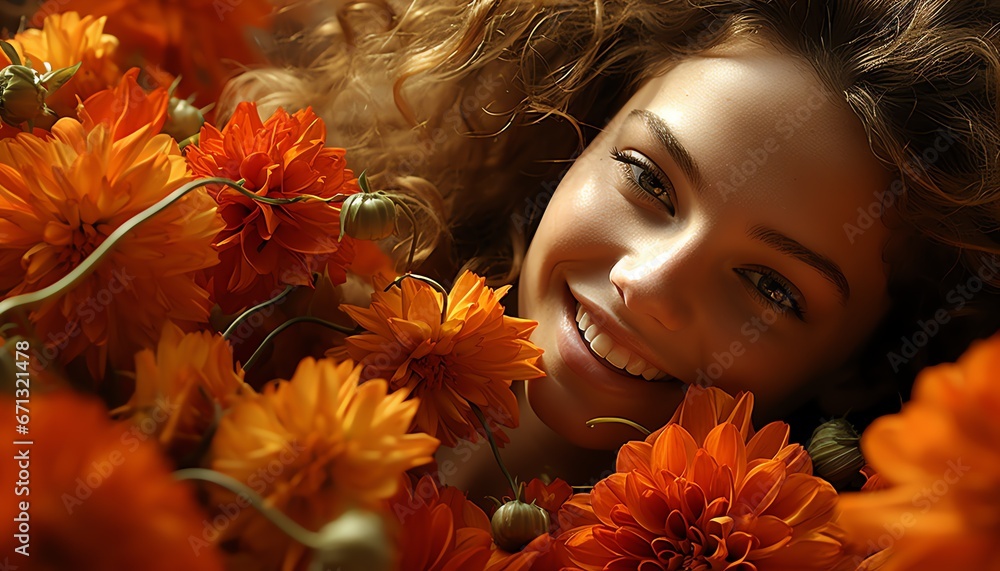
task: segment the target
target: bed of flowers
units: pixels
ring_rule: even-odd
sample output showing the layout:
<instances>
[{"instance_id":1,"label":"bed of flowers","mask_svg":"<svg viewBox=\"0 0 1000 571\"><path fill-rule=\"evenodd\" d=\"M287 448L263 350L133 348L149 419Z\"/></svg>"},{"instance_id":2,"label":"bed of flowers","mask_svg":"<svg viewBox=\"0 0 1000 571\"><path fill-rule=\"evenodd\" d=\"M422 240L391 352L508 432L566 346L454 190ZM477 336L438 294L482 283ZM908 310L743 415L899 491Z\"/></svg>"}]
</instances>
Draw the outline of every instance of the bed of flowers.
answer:
<instances>
[{"instance_id":1,"label":"bed of flowers","mask_svg":"<svg viewBox=\"0 0 1000 571\"><path fill-rule=\"evenodd\" d=\"M837 421L820 428L807 448L791 441L785 422L752 426L753 396L693 386L669 423L621 447L614 473L587 490L557 477L520 482L503 467L501 448L519 416L511 382L539 377L539 350L528 339L536 323L503 314L506 288L490 289L483 278L467 272L447 287L418 274L396 272L377 242L416 243L407 204L370 188L361 166L326 138L326 126L310 109L261 118L254 104L243 102L223 125L215 123L210 108L229 72L220 62L258 63L250 41L213 32L221 17L233 28L270 26L270 9L264 0L196 2L52 0L3 43L0 59L0 361L3 409L0 569L286 570L818 570L1000 569L1000 336L974 344L958 362L926 369L900 413L880 418L860 437L864 458L838 445L858 436ZM435 450L464 441L488 441L512 492L487 511L465 493L433 478ZM861 492L840 493L815 468L822 461L825 474L865 475ZM338 288L352 279L373 285L370 304L345 303Z\"/></svg>"}]
</instances>

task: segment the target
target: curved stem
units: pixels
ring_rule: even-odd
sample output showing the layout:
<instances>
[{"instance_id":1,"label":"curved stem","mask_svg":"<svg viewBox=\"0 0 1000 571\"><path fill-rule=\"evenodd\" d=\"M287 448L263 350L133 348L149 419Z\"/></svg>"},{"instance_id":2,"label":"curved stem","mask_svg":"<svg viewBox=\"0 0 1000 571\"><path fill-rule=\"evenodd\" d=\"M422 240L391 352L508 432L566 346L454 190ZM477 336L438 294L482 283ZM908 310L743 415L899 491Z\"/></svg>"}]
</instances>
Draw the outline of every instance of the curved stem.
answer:
<instances>
[{"instance_id":1,"label":"curved stem","mask_svg":"<svg viewBox=\"0 0 1000 571\"><path fill-rule=\"evenodd\" d=\"M230 336L241 323L248 317L254 313L270 305L279 301L289 294L296 286L292 285L288 285L284 290L276 296L248 309L237 317L230 325L223 334L223 338L228 340Z\"/></svg>"},{"instance_id":2,"label":"curved stem","mask_svg":"<svg viewBox=\"0 0 1000 571\"><path fill-rule=\"evenodd\" d=\"M515 496L515 500L520 500L520 494L514 480L503 462L489 426L482 411L475 403L469 402L470 406L482 425L491 448L497 462L500 468L508 482Z\"/></svg>"},{"instance_id":3,"label":"curved stem","mask_svg":"<svg viewBox=\"0 0 1000 571\"><path fill-rule=\"evenodd\" d=\"M409 278L427 283L442 294L442 301L441 318L442 324L445 320L447 315L448 303L448 291L438 282L428 277L417 274L407 273L400 276L382 290L386 292L394 286L398 286L404 279Z\"/></svg>"},{"instance_id":4,"label":"curved stem","mask_svg":"<svg viewBox=\"0 0 1000 571\"><path fill-rule=\"evenodd\" d=\"M220 178L206 178L188 183L173 192L156 203L131 218L116 229L78 266L61 279L46 287L36 291L16 296L0 301L0 315L19 308L32 306L61 293L74 286L91 274L96 266L111 249L125 236L139 226L193 190L211 184L223 184L247 192L230 179Z\"/></svg>"},{"instance_id":5,"label":"curved stem","mask_svg":"<svg viewBox=\"0 0 1000 571\"><path fill-rule=\"evenodd\" d=\"M304 322L308 322L315 323L345 334L353 334L357 331L313 316L300 316L289 320L283 323L269 333L243 366L243 371L248 371L255 363L258 359L262 350L266 347L271 340L287 328L297 323Z\"/></svg>"},{"instance_id":6,"label":"curved stem","mask_svg":"<svg viewBox=\"0 0 1000 571\"><path fill-rule=\"evenodd\" d=\"M191 468L175 471L173 475L176 480L199 480L212 483L244 497L266 518L287 535L302 544L313 549L319 549L323 547L319 534L306 529L283 513L266 505L263 498L247 486L230 476L211 470L199 468Z\"/></svg>"},{"instance_id":7,"label":"curved stem","mask_svg":"<svg viewBox=\"0 0 1000 571\"><path fill-rule=\"evenodd\" d=\"M402 210L409 220L411 224L411 242L406 267L407 272L411 271L419 233L415 216L410 208L402 201L393 200L394 204Z\"/></svg>"},{"instance_id":8,"label":"curved stem","mask_svg":"<svg viewBox=\"0 0 1000 571\"><path fill-rule=\"evenodd\" d=\"M641 425L633 421L624 418L616 417L597 417L587 421L587 425L592 428L597 424L612 423L624 424L637 430L647 436L652 432Z\"/></svg>"}]
</instances>

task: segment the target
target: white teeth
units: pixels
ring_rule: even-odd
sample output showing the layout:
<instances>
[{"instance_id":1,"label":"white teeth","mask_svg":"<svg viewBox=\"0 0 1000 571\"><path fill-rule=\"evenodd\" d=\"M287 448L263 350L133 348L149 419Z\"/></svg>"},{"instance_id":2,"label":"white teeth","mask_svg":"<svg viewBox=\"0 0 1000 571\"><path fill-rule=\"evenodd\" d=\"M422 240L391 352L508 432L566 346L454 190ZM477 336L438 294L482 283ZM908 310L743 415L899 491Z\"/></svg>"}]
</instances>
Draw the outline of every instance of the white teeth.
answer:
<instances>
[{"instance_id":1,"label":"white teeth","mask_svg":"<svg viewBox=\"0 0 1000 571\"><path fill-rule=\"evenodd\" d=\"M613 339L608 335L604 333L598 333L597 335L590 343L591 348L601 357L607 357L608 353L615 345Z\"/></svg>"},{"instance_id":2,"label":"white teeth","mask_svg":"<svg viewBox=\"0 0 1000 571\"><path fill-rule=\"evenodd\" d=\"M623 369L632 375L641 376L647 380L657 380L667 378L667 374L651 366L624 346L619 345L606 333L601 330L582 306L578 304L576 316L578 327L593 351L616 368Z\"/></svg>"}]
</instances>

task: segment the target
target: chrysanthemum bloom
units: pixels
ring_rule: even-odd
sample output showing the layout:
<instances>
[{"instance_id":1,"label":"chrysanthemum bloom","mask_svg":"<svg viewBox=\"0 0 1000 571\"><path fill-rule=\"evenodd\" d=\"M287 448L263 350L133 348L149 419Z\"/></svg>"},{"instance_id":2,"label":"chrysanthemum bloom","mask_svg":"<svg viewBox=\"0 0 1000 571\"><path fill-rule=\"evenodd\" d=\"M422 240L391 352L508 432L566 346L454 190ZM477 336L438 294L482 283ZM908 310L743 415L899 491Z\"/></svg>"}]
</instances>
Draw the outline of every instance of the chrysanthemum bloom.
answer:
<instances>
[{"instance_id":1,"label":"chrysanthemum bloom","mask_svg":"<svg viewBox=\"0 0 1000 571\"><path fill-rule=\"evenodd\" d=\"M115 62L118 41L115 36L104 33L107 18L90 15L81 16L75 12L66 12L61 14L52 14L45 17L40 29L31 28L15 35L11 42L23 62L26 55L31 61L31 67L40 73L46 73L46 62L53 69L66 68L81 62L81 67L71 79L47 98L46 103L59 117L76 117L77 97L83 100L95 93L116 84L121 76L119 67ZM0 52L0 68L10 63L6 56Z\"/></svg>"},{"instance_id":2,"label":"chrysanthemum bloom","mask_svg":"<svg viewBox=\"0 0 1000 571\"><path fill-rule=\"evenodd\" d=\"M221 421L210 451L210 467L235 478L261 493L272 506L284 512L309 529L317 530L351 506L376 507L395 493L403 471L430 462L439 442L429 435L407 433L419 403L406 400L402 394L388 394L385 380L374 380L359 385L361 368L350 361L342 361L303 359L291 380L269 384L261 394L241 394ZM305 548L278 533L261 517L241 517L227 529L227 537L238 536L237 547L264 569L275 569L280 562L290 568L304 558ZM213 505L227 505L232 498L217 494Z\"/></svg>"},{"instance_id":3,"label":"chrysanthemum bloom","mask_svg":"<svg viewBox=\"0 0 1000 571\"><path fill-rule=\"evenodd\" d=\"M74 269L118 227L192 179L175 142L167 135L154 135L146 128L114 141L107 125L100 123L89 132L74 118L57 121L47 142L27 133L0 142L0 295L11 296L34 291L50 285ZM61 296L40 306L30 317L46 346L41 355L48 361L67 362L84 352L92 375L101 380L108 362L116 369L131 370L137 350L154 345L167 319L187 330L207 321L210 305L208 293L194 282L199 272L218 262L210 243L221 227L213 201L203 192L193 192L128 234L105 256L93 273Z\"/></svg>"},{"instance_id":4,"label":"chrysanthemum bloom","mask_svg":"<svg viewBox=\"0 0 1000 571\"><path fill-rule=\"evenodd\" d=\"M589 498L599 523L570 530L561 536L574 562L586 570L617 569L803 571L832 569L842 560L843 546L828 532L838 496L830 484L810 474L811 465L802 459L803 447L788 443L788 425L775 421L754 434L748 422L753 400L746 393L734 402L714 387L705 391L692 386L679 416L683 424L669 424L643 441L626 443L618 455L617 472L596 485ZM705 412L718 412L727 408L733 412L722 422Z\"/></svg>"},{"instance_id":5,"label":"chrysanthemum bloom","mask_svg":"<svg viewBox=\"0 0 1000 571\"><path fill-rule=\"evenodd\" d=\"M907 570L974 569L984 571L1000 569L1000 465L1000 334L991 338L974 343L957 362L927 368L918 375L912 397L900 413L879 418L864 432L861 445L867 459L890 487L879 490L842 496L839 522L871 551L889 548L892 552L881 571Z\"/></svg>"},{"instance_id":6,"label":"chrysanthemum bloom","mask_svg":"<svg viewBox=\"0 0 1000 571\"><path fill-rule=\"evenodd\" d=\"M107 17L107 32L117 37L120 43L119 52L126 66L137 65L182 77L179 92L186 96L193 93L198 95L197 105L202 106L217 100L225 81L235 72L240 64L250 65L263 62L262 55L254 43L250 28L269 29L272 6L267 0L142 0L50 0L40 7L38 13L45 14L74 10L80 13Z\"/></svg>"},{"instance_id":7,"label":"chrysanthemum bloom","mask_svg":"<svg viewBox=\"0 0 1000 571\"><path fill-rule=\"evenodd\" d=\"M353 241L347 237L338 242L340 210L335 204L311 199L291 204L271 205L253 200L233 189L213 187L211 192L227 225L214 242L222 262L210 274L216 300L227 314L270 298L285 285L312 285L312 273L330 265L330 276L342 283L345 278L343 270L353 259ZM246 102L240 104L222 131L207 123L202 128L198 144L187 148L186 155L194 173L200 176L245 179L244 187L258 196L276 199L287 199L308 195L326 198L360 191L353 173L346 165L344 149L326 147L326 125L308 108L291 115L279 108L265 123L259 117L254 103Z\"/></svg>"},{"instance_id":8,"label":"chrysanthemum bloom","mask_svg":"<svg viewBox=\"0 0 1000 571\"><path fill-rule=\"evenodd\" d=\"M448 486L439 487L431 476L424 476L414 485L410 485L408 478L396 495L387 502L386 511L394 515L398 524L399 569L410 571L484 571L491 554L490 522L485 513L456 488Z\"/></svg>"},{"instance_id":9,"label":"chrysanthemum bloom","mask_svg":"<svg viewBox=\"0 0 1000 571\"><path fill-rule=\"evenodd\" d=\"M13 569L14 565L35 571L60 571L68 569L141 569L151 571L222 571L221 560L214 549L202 549L197 555L189 546L189 537L200 534L204 517L197 506L189 486L176 481L154 441L128 423L111 423L102 404L65 391L46 395L31 393L29 433L23 437L34 444L20 445L13 442L18 438L4 438L0 446L4 461L4 487L8 490L0 501L3 532L0 538L0 549ZM4 433L13 434L14 398L4 398L1 405L12 413L4 416ZM20 513L26 529L28 557L23 557L14 551L21 543L17 537ZM16 474L23 468L31 474L16 485ZM18 502L29 503L23 510ZM28 491L17 493L18 486Z\"/></svg>"},{"instance_id":10,"label":"chrysanthemum bloom","mask_svg":"<svg viewBox=\"0 0 1000 571\"><path fill-rule=\"evenodd\" d=\"M141 427L149 426L153 429L148 432L179 457L197 447L216 420L217 414L222 412L244 391L253 391L243 381L243 369L234 363L232 348L221 335L203 331L187 334L169 321L164 327L155 351L146 349L136 354L135 391L127 404L119 410L131 417L133 422Z\"/></svg>"},{"instance_id":11,"label":"chrysanthemum bloom","mask_svg":"<svg viewBox=\"0 0 1000 571\"><path fill-rule=\"evenodd\" d=\"M466 271L458 279L448 297L447 315L442 318L442 295L431 286L416 279L406 279L385 293L380 286L373 295L370 309L343 305L343 310L369 332L347 338L344 346L350 356L364 365L363 378L388 378L391 390L401 390L420 399L421 405L415 420L416 428L440 438L445 446L453 446L459 439L478 440L480 433L486 434L469 403L477 404L494 427L493 434L502 442L507 441L501 427L516 427L519 421L517 400L510 388L512 380L532 379L544 374L535 364L542 352L527 339L537 322L505 316L500 301L510 286L493 290L485 285L485 279Z\"/></svg>"}]
</instances>

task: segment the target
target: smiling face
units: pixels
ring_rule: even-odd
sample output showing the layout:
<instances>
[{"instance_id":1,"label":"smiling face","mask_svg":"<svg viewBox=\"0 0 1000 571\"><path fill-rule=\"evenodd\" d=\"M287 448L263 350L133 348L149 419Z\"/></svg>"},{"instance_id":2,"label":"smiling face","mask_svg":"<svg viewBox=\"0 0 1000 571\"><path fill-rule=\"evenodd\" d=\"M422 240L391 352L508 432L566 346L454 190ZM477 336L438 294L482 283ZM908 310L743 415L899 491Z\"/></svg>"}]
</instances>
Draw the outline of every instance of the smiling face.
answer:
<instances>
[{"instance_id":1,"label":"smiling face","mask_svg":"<svg viewBox=\"0 0 1000 571\"><path fill-rule=\"evenodd\" d=\"M819 388L825 376L838 369L869 336L889 307L883 249L890 233L879 220L861 233L845 231L890 183L891 175L872 154L859 118L829 95L809 65L772 47L739 38L708 53L684 59L644 85L574 163L554 193L528 251L519 283L519 314L540 322L531 339L542 348L547 377L528 382L528 401L541 420L575 444L608 449L638 434L622 426L585 427L589 418L618 415L654 429L667 421L681 400L685 383L713 384L729 392L753 390L759 413L774 417Z\"/></svg>"}]
</instances>

